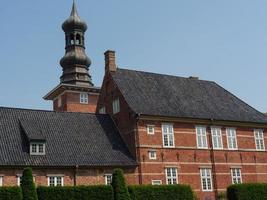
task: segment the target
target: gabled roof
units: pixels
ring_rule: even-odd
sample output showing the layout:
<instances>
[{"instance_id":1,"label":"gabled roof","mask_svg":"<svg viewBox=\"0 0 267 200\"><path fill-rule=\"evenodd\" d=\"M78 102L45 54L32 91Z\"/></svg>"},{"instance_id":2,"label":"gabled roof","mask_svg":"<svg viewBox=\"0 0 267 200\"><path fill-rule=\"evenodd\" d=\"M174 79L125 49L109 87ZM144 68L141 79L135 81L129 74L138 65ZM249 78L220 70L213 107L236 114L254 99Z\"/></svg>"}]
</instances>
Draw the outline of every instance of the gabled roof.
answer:
<instances>
[{"instance_id":1,"label":"gabled roof","mask_svg":"<svg viewBox=\"0 0 267 200\"><path fill-rule=\"evenodd\" d=\"M136 164L122 140L111 118L107 115L101 115L78 113L57 112L7 108L0 107L0 166L47 166L51 167L55 166L70 167L78 165L79 166L134 166ZM29 153L29 138L40 139L45 139L46 145L46 155L32 156Z\"/></svg>"},{"instance_id":2,"label":"gabled roof","mask_svg":"<svg viewBox=\"0 0 267 200\"><path fill-rule=\"evenodd\" d=\"M113 79L127 102L133 111L138 114L173 117L207 119L244 122L267 123L267 117L238 98L214 82L195 79L196 78L188 78L137 71L122 69L117 69L117 71L112 74Z\"/></svg>"}]
</instances>

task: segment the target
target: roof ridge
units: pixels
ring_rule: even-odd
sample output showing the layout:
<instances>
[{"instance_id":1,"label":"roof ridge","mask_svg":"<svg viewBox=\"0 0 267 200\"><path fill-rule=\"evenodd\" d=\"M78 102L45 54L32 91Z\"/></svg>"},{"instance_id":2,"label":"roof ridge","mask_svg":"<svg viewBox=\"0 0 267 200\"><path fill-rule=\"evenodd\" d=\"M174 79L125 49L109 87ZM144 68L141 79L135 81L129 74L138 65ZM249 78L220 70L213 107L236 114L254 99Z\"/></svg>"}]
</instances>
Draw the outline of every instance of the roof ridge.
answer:
<instances>
[{"instance_id":1,"label":"roof ridge","mask_svg":"<svg viewBox=\"0 0 267 200\"><path fill-rule=\"evenodd\" d=\"M71 113L77 114L88 115L93 115L97 116L102 115L108 115L108 114L92 113L77 112L63 111L58 111L48 110L36 109L24 108L8 107L0 106L0 111L1 109L20 110L28 111L41 112L56 113L68 114Z\"/></svg>"},{"instance_id":2,"label":"roof ridge","mask_svg":"<svg viewBox=\"0 0 267 200\"><path fill-rule=\"evenodd\" d=\"M189 80L202 81L206 82L217 83L214 81L199 79L190 79L190 77L187 77L174 75L159 73L146 71L138 70L131 69L125 68L116 68L119 70L131 71L136 72L151 74L156 75L163 76L167 76L176 78L180 78Z\"/></svg>"}]
</instances>

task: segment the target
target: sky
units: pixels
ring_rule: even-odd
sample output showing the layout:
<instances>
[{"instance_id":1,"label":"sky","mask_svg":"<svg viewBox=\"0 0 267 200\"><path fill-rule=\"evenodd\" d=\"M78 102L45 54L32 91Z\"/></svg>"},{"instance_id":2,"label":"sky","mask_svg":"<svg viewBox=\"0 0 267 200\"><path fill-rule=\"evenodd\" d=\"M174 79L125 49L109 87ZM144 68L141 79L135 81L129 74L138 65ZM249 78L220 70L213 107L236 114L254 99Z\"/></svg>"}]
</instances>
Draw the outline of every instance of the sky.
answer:
<instances>
[{"instance_id":1,"label":"sky","mask_svg":"<svg viewBox=\"0 0 267 200\"><path fill-rule=\"evenodd\" d=\"M92 62L90 73L96 86L101 86L104 73L104 53L108 48L116 51L117 65L121 68L126 68L187 77L192 76L197 76L201 79L215 81L253 107L262 112L267 112L267 0L143 0L76 0L79 16L88 23L88 28L85 37L87 55L91 58ZM62 71L58 61L64 54L64 33L61 28L61 24L68 18L73 0L48 0L44 1L28 0L0 0L0 93L0 106L52 110L52 103L41 98L57 85Z\"/></svg>"}]
</instances>

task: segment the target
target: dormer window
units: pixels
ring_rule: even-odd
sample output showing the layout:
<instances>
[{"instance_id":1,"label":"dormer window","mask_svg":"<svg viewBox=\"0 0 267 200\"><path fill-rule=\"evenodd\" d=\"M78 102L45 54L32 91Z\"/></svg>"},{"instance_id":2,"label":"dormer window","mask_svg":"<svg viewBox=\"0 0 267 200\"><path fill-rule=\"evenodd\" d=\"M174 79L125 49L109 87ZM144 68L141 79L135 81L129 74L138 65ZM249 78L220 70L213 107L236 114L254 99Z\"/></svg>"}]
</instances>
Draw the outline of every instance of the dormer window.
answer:
<instances>
[{"instance_id":1,"label":"dormer window","mask_svg":"<svg viewBox=\"0 0 267 200\"><path fill-rule=\"evenodd\" d=\"M81 93L80 96L80 103L83 104L88 104L88 94L86 93Z\"/></svg>"},{"instance_id":2,"label":"dormer window","mask_svg":"<svg viewBox=\"0 0 267 200\"><path fill-rule=\"evenodd\" d=\"M45 155L45 143L32 143L34 142L30 143L30 154L33 155Z\"/></svg>"}]
</instances>

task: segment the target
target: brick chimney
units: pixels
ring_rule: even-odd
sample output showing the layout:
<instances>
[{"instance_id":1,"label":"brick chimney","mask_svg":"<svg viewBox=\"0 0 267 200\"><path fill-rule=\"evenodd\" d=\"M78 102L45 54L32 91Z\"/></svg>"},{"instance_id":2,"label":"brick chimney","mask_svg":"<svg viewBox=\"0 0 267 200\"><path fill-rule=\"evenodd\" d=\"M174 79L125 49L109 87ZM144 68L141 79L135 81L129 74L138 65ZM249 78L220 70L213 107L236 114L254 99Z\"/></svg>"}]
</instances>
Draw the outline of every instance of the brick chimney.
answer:
<instances>
[{"instance_id":1,"label":"brick chimney","mask_svg":"<svg viewBox=\"0 0 267 200\"><path fill-rule=\"evenodd\" d=\"M104 53L105 57L105 72L115 72L117 68L116 64L115 51L111 50L108 50Z\"/></svg>"}]
</instances>

